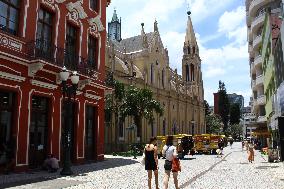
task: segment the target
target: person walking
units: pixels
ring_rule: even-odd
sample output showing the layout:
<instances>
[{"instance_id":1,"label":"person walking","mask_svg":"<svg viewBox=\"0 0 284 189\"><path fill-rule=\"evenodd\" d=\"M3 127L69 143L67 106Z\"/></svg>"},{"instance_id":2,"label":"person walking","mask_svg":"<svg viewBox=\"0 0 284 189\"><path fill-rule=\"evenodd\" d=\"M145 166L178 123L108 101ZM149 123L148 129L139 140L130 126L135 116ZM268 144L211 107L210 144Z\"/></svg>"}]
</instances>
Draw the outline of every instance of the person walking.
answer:
<instances>
[{"instance_id":1,"label":"person walking","mask_svg":"<svg viewBox=\"0 0 284 189\"><path fill-rule=\"evenodd\" d=\"M174 158L177 158L177 151L175 146L173 146L173 136L168 136L167 138L166 145L163 147L162 154L165 155L166 158L164 166L165 172L163 183L164 185L164 189L168 189L168 184L170 176L170 172L172 171L172 162ZM173 176L174 180L175 188L178 189L178 172L173 172Z\"/></svg>"},{"instance_id":2,"label":"person walking","mask_svg":"<svg viewBox=\"0 0 284 189\"><path fill-rule=\"evenodd\" d=\"M148 145L147 143L144 149L145 157L145 170L147 170L148 174L148 188L151 189L152 172L154 172L155 180L156 189L158 189L159 188L158 183L158 159L157 150L156 141L156 137L151 137Z\"/></svg>"},{"instance_id":3,"label":"person walking","mask_svg":"<svg viewBox=\"0 0 284 189\"><path fill-rule=\"evenodd\" d=\"M251 143L249 143L248 146L248 159L251 164L254 160L254 145Z\"/></svg>"}]
</instances>

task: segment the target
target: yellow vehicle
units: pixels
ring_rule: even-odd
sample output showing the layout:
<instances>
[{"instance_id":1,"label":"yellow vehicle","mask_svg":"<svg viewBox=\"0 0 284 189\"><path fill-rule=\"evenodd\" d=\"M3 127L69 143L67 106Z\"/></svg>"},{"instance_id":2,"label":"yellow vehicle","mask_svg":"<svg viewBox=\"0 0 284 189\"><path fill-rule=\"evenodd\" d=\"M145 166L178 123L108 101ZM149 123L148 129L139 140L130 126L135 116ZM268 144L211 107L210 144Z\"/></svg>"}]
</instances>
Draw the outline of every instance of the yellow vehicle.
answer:
<instances>
[{"instance_id":1,"label":"yellow vehicle","mask_svg":"<svg viewBox=\"0 0 284 189\"><path fill-rule=\"evenodd\" d=\"M210 152L210 134L203 134L199 135L195 135L194 138L194 147L193 149L200 154L202 153L206 153Z\"/></svg>"},{"instance_id":2,"label":"yellow vehicle","mask_svg":"<svg viewBox=\"0 0 284 189\"><path fill-rule=\"evenodd\" d=\"M210 138L210 147L211 153L215 154L217 149L219 148L218 144L220 140L222 137L221 135L211 135Z\"/></svg>"},{"instance_id":3,"label":"yellow vehicle","mask_svg":"<svg viewBox=\"0 0 284 189\"><path fill-rule=\"evenodd\" d=\"M178 155L180 159L183 159L185 155L189 154L189 153L193 155L194 153L194 149L193 151L194 144L192 135L186 134L179 134L177 135L173 135L174 138L173 145L177 147L177 149Z\"/></svg>"},{"instance_id":4,"label":"yellow vehicle","mask_svg":"<svg viewBox=\"0 0 284 189\"><path fill-rule=\"evenodd\" d=\"M166 144L166 140L167 136L157 136L157 138L156 136L157 140L158 154L158 158L162 157L162 150L165 144Z\"/></svg>"}]
</instances>

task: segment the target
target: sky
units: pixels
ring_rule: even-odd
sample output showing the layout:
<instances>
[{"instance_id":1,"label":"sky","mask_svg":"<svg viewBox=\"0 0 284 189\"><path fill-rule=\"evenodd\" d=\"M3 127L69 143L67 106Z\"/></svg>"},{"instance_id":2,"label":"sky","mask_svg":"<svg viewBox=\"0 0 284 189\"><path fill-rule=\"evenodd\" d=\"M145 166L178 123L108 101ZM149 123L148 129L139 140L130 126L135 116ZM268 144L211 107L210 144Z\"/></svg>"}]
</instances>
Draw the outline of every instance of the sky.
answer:
<instances>
[{"instance_id":1,"label":"sky","mask_svg":"<svg viewBox=\"0 0 284 189\"><path fill-rule=\"evenodd\" d=\"M182 66L183 45L184 41L188 16L187 15L188 9L192 12L191 17L200 52L203 78L204 92L204 98L211 106L214 104L213 93L218 91L218 84L219 80L224 82L228 93L235 93L243 95L245 99L245 106L247 106L251 95L249 69L248 57L247 34L245 4L245 0L112 0L107 9L107 22L111 21L114 9L116 9L118 15L122 20L122 39L123 39L141 34L141 23L144 23L145 32L152 32L154 29L154 21L157 20L158 26L162 41L165 47L169 49L170 67L174 69L177 68L179 74L181 74Z\"/></svg>"}]
</instances>

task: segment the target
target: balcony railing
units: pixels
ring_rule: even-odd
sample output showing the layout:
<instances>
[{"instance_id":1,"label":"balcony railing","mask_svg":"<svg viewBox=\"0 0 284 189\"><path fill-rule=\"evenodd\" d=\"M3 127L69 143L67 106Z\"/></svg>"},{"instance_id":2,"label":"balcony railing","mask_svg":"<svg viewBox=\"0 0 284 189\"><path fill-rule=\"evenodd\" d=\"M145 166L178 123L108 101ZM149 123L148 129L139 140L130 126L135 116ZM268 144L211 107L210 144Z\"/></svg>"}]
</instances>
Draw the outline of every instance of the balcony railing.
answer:
<instances>
[{"instance_id":1,"label":"balcony railing","mask_svg":"<svg viewBox=\"0 0 284 189\"><path fill-rule=\"evenodd\" d=\"M259 85L264 83L264 79L263 75L260 75L256 77L256 85Z\"/></svg>"},{"instance_id":2,"label":"balcony railing","mask_svg":"<svg viewBox=\"0 0 284 189\"><path fill-rule=\"evenodd\" d=\"M69 52L65 49L54 46L56 45L51 45L47 41L41 40L35 40L37 41L32 41L27 43L27 47L26 49L28 58L32 60L38 59L46 61L57 66L61 67L65 66L68 70L72 70L77 71L77 72L88 76L92 76L97 73L97 68L95 62Z\"/></svg>"},{"instance_id":3,"label":"balcony railing","mask_svg":"<svg viewBox=\"0 0 284 189\"><path fill-rule=\"evenodd\" d=\"M265 105L265 98L266 100L265 95L261 95L257 97L257 101L258 105Z\"/></svg>"}]
</instances>

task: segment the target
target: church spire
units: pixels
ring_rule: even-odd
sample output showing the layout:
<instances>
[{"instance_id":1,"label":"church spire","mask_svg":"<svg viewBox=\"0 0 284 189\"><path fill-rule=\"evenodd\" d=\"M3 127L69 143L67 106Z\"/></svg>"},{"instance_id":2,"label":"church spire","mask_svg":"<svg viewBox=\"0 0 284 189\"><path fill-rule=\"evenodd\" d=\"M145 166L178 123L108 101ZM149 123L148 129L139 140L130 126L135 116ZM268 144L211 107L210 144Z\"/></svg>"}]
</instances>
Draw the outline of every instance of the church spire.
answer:
<instances>
[{"instance_id":1,"label":"church spire","mask_svg":"<svg viewBox=\"0 0 284 189\"><path fill-rule=\"evenodd\" d=\"M116 9L114 9L113 17L112 18L111 22L115 22L115 21L119 22L118 15L117 17Z\"/></svg>"},{"instance_id":2,"label":"church spire","mask_svg":"<svg viewBox=\"0 0 284 189\"><path fill-rule=\"evenodd\" d=\"M195 34L192 23L190 15L192 13L189 11L187 12L188 16L187 27L186 31L185 42L187 45L193 46L197 46L197 44Z\"/></svg>"}]
</instances>

